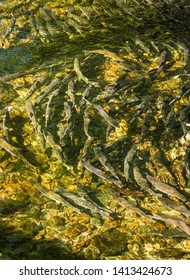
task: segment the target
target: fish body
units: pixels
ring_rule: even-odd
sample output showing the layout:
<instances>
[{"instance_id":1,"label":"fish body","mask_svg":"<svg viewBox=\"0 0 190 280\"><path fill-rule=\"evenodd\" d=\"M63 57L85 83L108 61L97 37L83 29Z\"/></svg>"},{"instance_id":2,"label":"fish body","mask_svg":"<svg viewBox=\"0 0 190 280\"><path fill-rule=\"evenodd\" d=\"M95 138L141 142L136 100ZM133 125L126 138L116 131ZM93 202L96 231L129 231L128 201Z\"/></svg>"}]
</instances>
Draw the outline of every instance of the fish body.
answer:
<instances>
[{"instance_id":1,"label":"fish body","mask_svg":"<svg viewBox=\"0 0 190 280\"><path fill-rule=\"evenodd\" d=\"M180 112L180 118L179 116L180 121L183 131L184 136L186 136L187 133L190 129L190 113L189 111L190 107L188 106L182 106L182 108Z\"/></svg>"},{"instance_id":2,"label":"fish body","mask_svg":"<svg viewBox=\"0 0 190 280\"><path fill-rule=\"evenodd\" d=\"M166 61L167 51L163 51L160 56L158 62L158 66L159 68L163 66L164 64L165 66Z\"/></svg>"},{"instance_id":3,"label":"fish body","mask_svg":"<svg viewBox=\"0 0 190 280\"><path fill-rule=\"evenodd\" d=\"M13 146L7 142L4 138L0 137L0 146L6 150L8 152L15 157L20 159L27 165L31 167L36 169L36 167L31 164L20 152L19 149Z\"/></svg>"},{"instance_id":4,"label":"fish body","mask_svg":"<svg viewBox=\"0 0 190 280\"><path fill-rule=\"evenodd\" d=\"M65 119L67 123L68 123L72 115L72 113L70 105L66 102L64 102Z\"/></svg>"},{"instance_id":5,"label":"fish body","mask_svg":"<svg viewBox=\"0 0 190 280\"><path fill-rule=\"evenodd\" d=\"M89 171L93 173L99 177L107 181L116 185L117 187L122 188L122 187L119 181L111 178L99 169L98 169L92 165L88 162L83 160L81 160L82 165Z\"/></svg>"},{"instance_id":6,"label":"fish body","mask_svg":"<svg viewBox=\"0 0 190 280\"><path fill-rule=\"evenodd\" d=\"M59 139L59 141L61 145L64 145L64 140L65 132L66 128L63 123L62 124L61 122L57 124L58 130L57 135L58 133Z\"/></svg>"},{"instance_id":7,"label":"fish body","mask_svg":"<svg viewBox=\"0 0 190 280\"><path fill-rule=\"evenodd\" d=\"M190 149L186 151L185 160L185 168L188 176L190 176Z\"/></svg>"},{"instance_id":8,"label":"fish body","mask_svg":"<svg viewBox=\"0 0 190 280\"><path fill-rule=\"evenodd\" d=\"M181 194L173 187L168 185L169 184L164 183L149 175L146 176L147 179L154 187L162 192L167 194L178 198L184 201L186 201L186 198Z\"/></svg>"},{"instance_id":9,"label":"fish body","mask_svg":"<svg viewBox=\"0 0 190 280\"><path fill-rule=\"evenodd\" d=\"M141 139L145 139L144 138L149 130L150 128L151 123L153 119L153 113L152 109L149 109L145 114L142 125L141 134Z\"/></svg>"},{"instance_id":10,"label":"fish body","mask_svg":"<svg viewBox=\"0 0 190 280\"><path fill-rule=\"evenodd\" d=\"M65 22L69 24L68 25L72 26L78 33L82 35L82 29L81 29L79 24L73 19L67 17L67 22Z\"/></svg>"},{"instance_id":11,"label":"fish body","mask_svg":"<svg viewBox=\"0 0 190 280\"><path fill-rule=\"evenodd\" d=\"M134 144L127 154L124 160L124 174L127 182L129 180L130 174L130 170L131 164L136 153L137 148L136 144Z\"/></svg>"},{"instance_id":12,"label":"fish body","mask_svg":"<svg viewBox=\"0 0 190 280\"><path fill-rule=\"evenodd\" d=\"M173 127L174 129L175 121L175 116L173 108L171 108L171 109L167 115L165 121L165 129L164 134L166 140L170 134L170 131Z\"/></svg>"},{"instance_id":13,"label":"fish body","mask_svg":"<svg viewBox=\"0 0 190 280\"><path fill-rule=\"evenodd\" d=\"M80 154L78 158L80 160L86 158L87 158L90 153L91 149L90 148L92 144L92 138L90 137L88 137L85 142L83 148L81 150Z\"/></svg>"},{"instance_id":14,"label":"fish body","mask_svg":"<svg viewBox=\"0 0 190 280\"><path fill-rule=\"evenodd\" d=\"M86 101L86 97L88 97L90 93L90 89L92 88L92 84L89 84L85 89L82 95L82 100L83 102Z\"/></svg>"},{"instance_id":15,"label":"fish body","mask_svg":"<svg viewBox=\"0 0 190 280\"><path fill-rule=\"evenodd\" d=\"M139 168L136 165L133 170L135 180L140 187L146 191L146 192L155 197L159 197L158 196L154 191L149 188L147 180L144 178L143 177L140 172Z\"/></svg>"},{"instance_id":16,"label":"fish body","mask_svg":"<svg viewBox=\"0 0 190 280\"><path fill-rule=\"evenodd\" d=\"M32 103L30 99L27 99L25 102L27 112L29 117L36 132L37 132L37 123L35 115L33 108L33 107Z\"/></svg>"},{"instance_id":17,"label":"fish body","mask_svg":"<svg viewBox=\"0 0 190 280\"><path fill-rule=\"evenodd\" d=\"M108 213L112 213L112 211L111 211L106 208L101 207L94 202L93 202L86 196L87 195L83 196L80 194L76 194L72 192L69 192L63 189L64 188L57 187L57 189L61 194L62 195L67 198L74 202L76 204L84 208L92 211L98 213L102 214L103 213L104 215Z\"/></svg>"},{"instance_id":18,"label":"fish body","mask_svg":"<svg viewBox=\"0 0 190 280\"><path fill-rule=\"evenodd\" d=\"M89 134L89 129L90 119L87 107L84 111L83 120L83 126L84 132L87 137L87 138L91 138L91 136Z\"/></svg>"},{"instance_id":19,"label":"fish body","mask_svg":"<svg viewBox=\"0 0 190 280\"><path fill-rule=\"evenodd\" d=\"M84 16L89 20L90 20L91 12L91 10L89 8L81 6L79 6L79 8Z\"/></svg>"},{"instance_id":20,"label":"fish body","mask_svg":"<svg viewBox=\"0 0 190 280\"><path fill-rule=\"evenodd\" d=\"M113 60L123 62L124 60L120 57L114 53L108 50L104 49L96 49L98 50L93 50L85 51L85 54L90 54L92 53L104 55L106 57L108 57L112 59Z\"/></svg>"},{"instance_id":21,"label":"fish body","mask_svg":"<svg viewBox=\"0 0 190 280\"><path fill-rule=\"evenodd\" d=\"M36 103L39 104L51 91L55 89L55 87L58 87L59 85L59 79L57 78L53 79L52 81L44 90L36 99Z\"/></svg>"},{"instance_id":22,"label":"fish body","mask_svg":"<svg viewBox=\"0 0 190 280\"><path fill-rule=\"evenodd\" d=\"M108 191L108 193L112 195L114 199L115 200L116 200L118 204L122 206L124 209L133 211L134 212L140 215L141 216L149 217L152 218L143 211L137 207L135 206L126 199L116 192L113 188L109 188Z\"/></svg>"},{"instance_id":23,"label":"fish body","mask_svg":"<svg viewBox=\"0 0 190 280\"><path fill-rule=\"evenodd\" d=\"M146 53L150 53L150 51L144 44L138 36L136 36L135 39L135 43L141 47Z\"/></svg>"},{"instance_id":24,"label":"fish body","mask_svg":"<svg viewBox=\"0 0 190 280\"><path fill-rule=\"evenodd\" d=\"M185 50L184 53L184 67L185 69L188 64L189 62L189 57L190 55L189 50Z\"/></svg>"},{"instance_id":25,"label":"fish body","mask_svg":"<svg viewBox=\"0 0 190 280\"><path fill-rule=\"evenodd\" d=\"M189 210L185 207L186 206L182 204L167 198L161 197L159 199L163 204L171 209L176 211L187 215L190 216L190 210Z\"/></svg>"},{"instance_id":26,"label":"fish body","mask_svg":"<svg viewBox=\"0 0 190 280\"><path fill-rule=\"evenodd\" d=\"M50 96L46 106L45 117L45 126L46 128L50 117L51 109L51 107L52 99L58 95L59 93L59 89L56 89L56 90L52 92Z\"/></svg>"},{"instance_id":27,"label":"fish body","mask_svg":"<svg viewBox=\"0 0 190 280\"><path fill-rule=\"evenodd\" d=\"M0 111L0 116L6 114L6 113L11 111L13 107L13 105L12 107L11 105L1 110Z\"/></svg>"},{"instance_id":28,"label":"fish body","mask_svg":"<svg viewBox=\"0 0 190 280\"><path fill-rule=\"evenodd\" d=\"M70 100L75 107L76 107L75 99L74 92L74 84L72 80L70 82L69 80L67 93L70 99Z\"/></svg>"},{"instance_id":29,"label":"fish body","mask_svg":"<svg viewBox=\"0 0 190 280\"><path fill-rule=\"evenodd\" d=\"M36 183L35 182L34 187L44 195L50 199L56 202L56 203L60 203L70 208L74 208L79 214L80 212L80 210L72 205L61 196L58 194L52 191L47 189L47 188L42 185L38 183Z\"/></svg>"},{"instance_id":30,"label":"fish body","mask_svg":"<svg viewBox=\"0 0 190 280\"><path fill-rule=\"evenodd\" d=\"M127 156L125 158L126 161L130 163L132 163L134 157L137 151L137 146L138 145L134 144L127 154Z\"/></svg>"},{"instance_id":31,"label":"fish body","mask_svg":"<svg viewBox=\"0 0 190 280\"><path fill-rule=\"evenodd\" d=\"M161 216L157 214L153 214L153 218L164 221L167 223L172 224L170 225L176 226L181 229L181 230L185 232L189 235L190 235L190 228L185 222L178 220L177 220L173 218Z\"/></svg>"},{"instance_id":32,"label":"fish body","mask_svg":"<svg viewBox=\"0 0 190 280\"><path fill-rule=\"evenodd\" d=\"M86 84L89 84L89 82L88 78L83 75L80 69L79 61L78 58L75 58L74 61L74 69L78 77L79 81L83 80Z\"/></svg>"},{"instance_id":33,"label":"fish body","mask_svg":"<svg viewBox=\"0 0 190 280\"><path fill-rule=\"evenodd\" d=\"M58 161L62 163L63 163L62 150L62 148L57 144L55 142L52 135L50 135L52 134L48 132L48 135L46 136L46 140L50 145L52 149L53 153L53 154Z\"/></svg>"},{"instance_id":34,"label":"fish body","mask_svg":"<svg viewBox=\"0 0 190 280\"><path fill-rule=\"evenodd\" d=\"M6 109L5 113L3 117L2 123L2 127L4 132L4 135L7 141L9 141L9 128L7 126L7 120L9 116L9 112L11 111L13 106L8 106Z\"/></svg>"},{"instance_id":35,"label":"fish body","mask_svg":"<svg viewBox=\"0 0 190 280\"><path fill-rule=\"evenodd\" d=\"M101 150L100 147L96 147L95 149L94 147L94 151L96 156L103 166L105 167L106 171L109 171L118 181L119 179L114 169L111 165L108 160L104 154Z\"/></svg>"},{"instance_id":36,"label":"fish body","mask_svg":"<svg viewBox=\"0 0 190 280\"><path fill-rule=\"evenodd\" d=\"M86 99L87 104L89 104L95 108L97 110L98 110L99 113L109 125L115 127L115 128L119 128L120 127L116 120L112 118L112 117L107 114L101 106L87 100Z\"/></svg>"},{"instance_id":37,"label":"fish body","mask_svg":"<svg viewBox=\"0 0 190 280\"><path fill-rule=\"evenodd\" d=\"M16 23L16 18L14 15L14 19L13 17L12 22L10 26L8 27L6 32L4 38L2 38L2 42L4 43L4 42L10 35L13 31L15 27Z\"/></svg>"},{"instance_id":38,"label":"fish body","mask_svg":"<svg viewBox=\"0 0 190 280\"><path fill-rule=\"evenodd\" d=\"M35 92L36 91L43 85L46 83L49 78L49 75L43 75L43 76L38 78L32 85L30 88L29 92L25 99L25 100L30 98Z\"/></svg>"}]
</instances>

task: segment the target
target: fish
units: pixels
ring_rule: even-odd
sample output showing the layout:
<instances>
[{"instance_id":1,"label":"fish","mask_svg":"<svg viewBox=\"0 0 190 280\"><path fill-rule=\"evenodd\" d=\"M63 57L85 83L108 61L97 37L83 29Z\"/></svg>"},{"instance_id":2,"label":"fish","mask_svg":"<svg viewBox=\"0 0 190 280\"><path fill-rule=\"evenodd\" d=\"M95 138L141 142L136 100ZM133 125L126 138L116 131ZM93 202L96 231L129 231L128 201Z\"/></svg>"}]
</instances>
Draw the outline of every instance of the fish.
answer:
<instances>
[{"instance_id":1,"label":"fish","mask_svg":"<svg viewBox=\"0 0 190 280\"><path fill-rule=\"evenodd\" d=\"M40 15L47 24L47 22L51 22L52 25L54 22L54 25L56 21L54 16L52 12L48 9L43 7L40 7L38 11L39 11Z\"/></svg>"},{"instance_id":2,"label":"fish","mask_svg":"<svg viewBox=\"0 0 190 280\"><path fill-rule=\"evenodd\" d=\"M188 176L190 176L190 150L189 148L186 152L185 159L185 168Z\"/></svg>"},{"instance_id":3,"label":"fish","mask_svg":"<svg viewBox=\"0 0 190 280\"><path fill-rule=\"evenodd\" d=\"M53 153L56 159L57 157L58 161L62 163L63 161L62 152L62 148L57 144L55 142L51 133L49 132L46 133L49 135L46 135L46 140L50 145L52 148Z\"/></svg>"},{"instance_id":4,"label":"fish","mask_svg":"<svg viewBox=\"0 0 190 280\"><path fill-rule=\"evenodd\" d=\"M37 122L33 108L33 107L32 103L30 99L27 99L25 102L27 112L29 117L36 132L37 132Z\"/></svg>"},{"instance_id":5,"label":"fish","mask_svg":"<svg viewBox=\"0 0 190 280\"><path fill-rule=\"evenodd\" d=\"M68 123L72 116L72 113L70 105L65 101L64 104L65 118L66 122Z\"/></svg>"},{"instance_id":6,"label":"fish","mask_svg":"<svg viewBox=\"0 0 190 280\"><path fill-rule=\"evenodd\" d=\"M166 60L167 52L165 49L161 54L158 60L158 66L159 68L163 66L164 64L165 66Z\"/></svg>"},{"instance_id":7,"label":"fish","mask_svg":"<svg viewBox=\"0 0 190 280\"><path fill-rule=\"evenodd\" d=\"M166 117L166 119L164 121L165 126L164 135L164 139L167 139L168 137L169 134L170 136L170 130L174 127L175 121L175 116L173 108L171 108L171 109Z\"/></svg>"},{"instance_id":8,"label":"fish","mask_svg":"<svg viewBox=\"0 0 190 280\"><path fill-rule=\"evenodd\" d=\"M13 146L4 139L5 138L0 137L0 146L4 149L9 153L15 157L21 160L28 166L34 169L35 169L36 172L37 168L30 163L21 153L19 150L20 149Z\"/></svg>"},{"instance_id":9,"label":"fish","mask_svg":"<svg viewBox=\"0 0 190 280\"><path fill-rule=\"evenodd\" d=\"M175 43L177 46L185 51L188 51L189 50L187 46L182 42L175 42Z\"/></svg>"},{"instance_id":10,"label":"fish","mask_svg":"<svg viewBox=\"0 0 190 280\"><path fill-rule=\"evenodd\" d=\"M159 53L159 49L158 48L155 44L154 41L150 41L150 43L152 46L156 51L157 52Z\"/></svg>"},{"instance_id":11,"label":"fish","mask_svg":"<svg viewBox=\"0 0 190 280\"><path fill-rule=\"evenodd\" d=\"M71 132L71 129L73 125L70 121L70 123L66 125L64 125L61 123L60 123L57 125L59 129L58 133L60 140L61 145L63 146L65 145L64 141L64 137L69 133ZM72 141L72 138L71 139Z\"/></svg>"},{"instance_id":12,"label":"fish","mask_svg":"<svg viewBox=\"0 0 190 280\"><path fill-rule=\"evenodd\" d=\"M79 82L80 81L82 80L87 84L89 84L89 82L88 78L83 75L80 69L80 66L78 58L75 58L74 61L74 69L78 77Z\"/></svg>"},{"instance_id":13,"label":"fish","mask_svg":"<svg viewBox=\"0 0 190 280\"><path fill-rule=\"evenodd\" d=\"M112 97L116 92L118 93L121 89L124 90L127 85L128 88L130 84L130 80L126 78L128 77L128 71L124 71L126 72L122 74L115 82L112 86L112 89L110 91Z\"/></svg>"},{"instance_id":14,"label":"fish","mask_svg":"<svg viewBox=\"0 0 190 280\"><path fill-rule=\"evenodd\" d=\"M158 68L156 72L155 77L157 76L162 72L163 72L165 67L166 61L167 52L165 51L163 51L160 56L158 60ZM168 65L169 67L169 64Z\"/></svg>"},{"instance_id":15,"label":"fish","mask_svg":"<svg viewBox=\"0 0 190 280\"><path fill-rule=\"evenodd\" d=\"M149 175L146 176L147 179L154 187L162 192L167 194L178 198L182 200L182 201L186 201L187 200L184 195L180 194L175 188L165 183L164 183Z\"/></svg>"},{"instance_id":16,"label":"fish","mask_svg":"<svg viewBox=\"0 0 190 280\"><path fill-rule=\"evenodd\" d=\"M30 88L29 92L25 99L26 100L30 98L35 92L36 91L48 81L50 74L48 75L44 75L40 77L34 82Z\"/></svg>"},{"instance_id":17,"label":"fish","mask_svg":"<svg viewBox=\"0 0 190 280\"><path fill-rule=\"evenodd\" d=\"M2 44L4 44L4 42L10 35L13 31L15 27L17 19L16 20L15 14L13 18L12 17L12 22L10 26L8 27L6 32L4 38L2 38Z\"/></svg>"},{"instance_id":18,"label":"fish","mask_svg":"<svg viewBox=\"0 0 190 280\"><path fill-rule=\"evenodd\" d=\"M87 50L83 51L85 52L85 55L91 54L92 53L104 55L106 57L108 57L112 59L113 60L123 62L124 60L113 52L110 51L105 49L97 49L95 50L89 50L85 51Z\"/></svg>"},{"instance_id":19,"label":"fish","mask_svg":"<svg viewBox=\"0 0 190 280\"><path fill-rule=\"evenodd\" d=\"M41 21L39 16L38 18L38 22L37 29L39 36L42 41L44 40L44 38L48 37L50 35L46 26L43 21L42 19Z\"/></svg>"},{"instance_id":20,"label":"fish","mask_svg":"<svg viewBox=\"0 0 190 280\"><path fill-rule=\"evenodd\" d=\"M177 101L177 100L181 100L180 99L188 94L189 94L190 90L190 80L187 80L187 81L182 87L179 94L168 104L171 105Z\"/></svg>"},{"instance_id":21,"label":"fish","mask_svg":"<svg viewBox=\"0 0 190 280\"><path fill-rule=\"evenodd\" d=\"M125 158L125 162L126 161L130 163L132 163L134 157L137 151L137 146L138 145L134 144L127 154Z\"/></svg>"},{"instance_id":22,"label":"fish","mask_svg":"<svg viewBox=\"0 0 190 280\"><path fill-rule=\"evenodd\" d=\"M144 217L152 218L151 216L146 214L144 211L139 208L135 206L131 203L125 198L123 197L117 192L112 188L108 188L107 192L112 195L115 201L117 201L117 203L125 209L128 210L130 210L136 213L141 216L146 216Z\"/></svg>"},{"instance_id":23,"label":"fish","mask_svg":"<svg viewBox=\"0 0 190 280\"><path fill-rule=\"evenodd\" d=\"M49 98L49 99L46 106L45 115L45 127L46 129L49 121L51 110L50 104L52 100L52 98Z\"/></svg>"},{"instance_id":24,"label":"fish","mask_svg":"<svg viewBox=\"0 0 190 280\"><path fill-rule=\"evenodd\" d=\"M139 168L136 165L133 170L135 180L140 187L148 193L153 196L157 198L160 196L154 192L154 191L150 189L147 181L142 175L140 172Z\"/></svg>"},{"instance_id":25,"label":"fish","mask_svg":"<svg viewBox=\"0 0 190 280\"><path fill-rule=\"evenodd\" d=\"M82 24L87 24L88 22L84 17L77 15L73 13L71 13L71 12L68 8L67 11L70 18L73 18L74 21L78 23L79 23L80 27Z\"/></svg>"},{"instance_id":26,"label":"fish","mask_svg":"<svg viewBox=\"0 0 190 280\"><path fill-rule=\"evenodd\" d=\"M73 110L71 110L75 108L71 108L71 106L66 102L64 102L64 107L65 115L64 120L65 124L64 133L61 135L63 135L63 139L69 132L69 135L72 142L73 140L73 131L70 129L73 127L72 116Z\"/></svg>"},{"instance_id":27,"label":"fish","mask_svg":"<svg viewBox=\"0 0 190 280\"><path fill-rule=\"evenodd\" d=\"M49 135L46 135L46 142L49 143L52 149L53 155L68 171L72 173L73 171L73 167L66 164L63 159L63 152L61 146L56 143L55 142L51 133L49 132L46 133Z\"/></svg>"},{"instance_id":28,"label":"fish","mask_svg":"<svg viewBox=\"0 0 190 280\"><path fill-rule=\"evenodd\" d=\"M92 143L92 137L88 137L85 142L82 149L81 148L80 154L78 158L80 160L86 158L88 158L86 157L90 154L91 148L90 150Z\"/></svg>"},{"instance_id":29,"label":"fish","mask_svg":"<svg viewBox=\"0 0 190 280\"><path fill-rule=\"evenodd\" d=\"M171 109L167 115L165 122L165 124L166 128L172 128L174 126L175 120L175 116L173 108L171 108Z\"/></svg>"},{"instance_id":30,"label":"fish","mask_svg":"<svg viewBox=\"0 0 190 280\"><path fill-rule=\"evenodd\" d=\"M68 88L67 93L70 99L70 100L75 108L76 108L76 106L75 97L73 91L74 93L74 84L72 80L70 80L68 84Z\"/></svg>"},{"instance_id":31,"label":"fish","mask_svg":"<svg viewBox=\"0 0 190 280\"><path fill-rule=\"evenodd\" d=\"M171 209L184 214L190 216L190 210L187 209L184 204L179 203L168 198L162 197L159 198L159 199L163 204Z\"/></svg>"},{"instance_id":32,"label":"fish","mask_svg":"<svg viewBox=\"0 0 190 280\"><path fill-rule=\"evenodd\" d=\"M121 148L122 148L122 147L125 142L126 144L128 140L129 140L127 136L125 136L117 140L112 143L107 145L105 149L106 151L106 153L110 153L114 150Z\"/></svg>"},{"instance_id":33,"label":"fish","mask_svg":"<svg viewBox=\"0 0 190 280\"><path fill-rule=\"evenodd\" d=\"M91 138L91 136L89 134L89 128L90 120L88 112L88 111L87 107L84 111L83 120L83 126L84 132L87 137L87 138Z\"/></svg>"},{"instance_id":34,"label":"fish","mask_svg":"<svg viewBox=\"0 0 190 280\"><path fill-rule=\"evenodd\" d=\"M92 84L89 84L85 89L82 95L82 100L83 102L86 101L86 97L88 97L90 93L90 89L92 88Z\"/></svg>"},{"instance_id":35,"label":"fish","mask_svg":"<svg viewBox=\"0 0 190 280\"><path fill-rule=\"evenodd\" d=\"M111 165L108 160L104 154L101 150L100 147L96 147L94 148L93 149L95 154L98 159L104 167L106 171L110 172L119 182L119 178L116 173L114 169Z\"/></svg>"},{"instance_id":36,"label":"fish","mask_svg":"<svg viewBox=\"0 0 190 280\"><path fill-rule=\"evenodd\" d=\"M98 205L94 202L85 194L86 195L79 193L70 192L60 187L56 187L56 189L63 197L67 198L72 201L79 206L97 213L103 214L105 217L105 213L107 218L109 216L106 214L110 214L113 212L105 208Z\"/></svg>"},{"instance_id":37,"label":"fish","mask_svg":"<svg viewBox=\"0 0 190 280\"><path fill-rule=\"evenodd\" d=\"M92 173L93 173L99 177L109 182L110 183L112 183L116 185L117 187L122 188L122 186L119 181L111 178L99 169L98 169L92 165L88 162L83 160L81 160L82 165L89 171Z\"/></svg>"},{"instance_id":38,"label":"fish","mask_svg":"<svg viewBox=\"0 0 190 280\"><path fill-rule=\"evenodd\" d=\"M89 20L90 20L91 12L92 11L88 8L90 7L87 7L79 6L79 8L84 16Z\"/></svg>"},{"instance_id":39,"label":"fish","mask_svg":"<svg viewBox=\"0 0 190 280\"><path fill-rule=\"evenodd\" d=\"M185 50L184 53L184 66L183 66L185 70L187 66L189 61L189 57L190 55L189 50Z\"/></svg>"},{"instance_id":40,"label":"fish","mask_svg":"<svg viewBox=\"0 0 190 280\"><path fill-rule=\"evenodd\" d=\"M190 107L188 106L182 106L180 112L180 118L179 116L180 121L183 131L183 132L184 138L189 130L190 122L190 110L189 112Z\"/></svg>"},{"instance_id":41,"label":"fish","mask_svg":"<svg viewBox=\"0 0 190 280\"><path fill-rule=\"evenodd\" d=\"M69 208L73 208L76 212L80 213L80 210L72 205L66 200L63 197L56 193L48 189L39 183L34 183L36 184L33 184L35 188L43 194L43 195L59 204L62 204L68 207Z\"/></svg>"},{"instance_id":42,"label":"fish","mask_svg":"<svg viewBox=\"0 0 190 280\"><path fill-rule=\"evenodd\" d=\"M41 130L41 127L37 122L33 108L33 107L32 103L30 99L26 99L25 101L26 109L33 126L39 140L42 147L43 149L45 145L44 141L44 137L43 134Z\"/></svg>"},{"instance_id":43,"label":"fish","mask_svg":"<svg viewBox=\"0 0 190 280\"><path fill-rule=\"evenodd\" d=\"M61 145L64 145L64 139L66 128L62 122L60 122L57 124L58 130L58 132L57 133L59 137L59 141Z\"/></svg>"},{"instance_id":44,"label":"fish","mask_svg":"<svg viewBox=\"0 0 190 280\"><path fill-rule=\"evenodd\" d=\"M8 107L4 109L6 109L5 113L3 117L2 123L2 127L3 129L4 135L7 141L9 141L9 127L8 129L6 122L7 124L7 119L9 116L9 112L12 110L13 106L8 106Z\"/></svg>"},{"instance_id":45,"label":"fish","mask_svg":"<svg viewBox=\"0 0 190 280\"><path fill-rule=\"evenodd\" d=\"M132 117L130 121L130 125L131 124L136 120L138 116L142 114L145 109L146 108L149 97L148 96L144 96L143 101L139 104L136 106L135 105L136 109L136 110Z\"/></svg>"},{"instance_id":46,"label":"fish","mask_svg":"<svg viewBox=\"0 0 190 280\"><path fill-rule=\"evenodd\" d=\"M144 45L144 44L138 36L136 36L134 40L135 40L135 43L141 47L146 53L150 53L150 52L149 48Z\"/></svg>"},{"instance_id":47,"label":"fish","mask_svg":"<svg viewBox=\"0 0 190 280\"><path fill-rule=\"evenodd\" d=\"M45 144L44 133L43 133L41 125L38 124L37 129L37 137L42 147L43 150L45 146Z\"/></svg>"},{"instance_id":48,"label":"fish","mask_svg":"<svg viewBox=\"0 0 190 280\"><path fill-rule=\"evenodd\" d=\"M13 107L13 105L12 107L11 105L1 110L0 111L0 116L6 114L6 113L11 111Z\"/></svg>"},{"instance_id":49,"label":"fish","mask_svg":"<svg viewBox=\"0 0 190 280\"><path fill-rule=\"evenodd\" d=\"M54 91L53 91L50 96L46 106L45 117L45 126L46 128L49 120L49 119L51 111L51 105L50 107L53 98L57 96L59 93L59 89L58 89Z\"/></svg>"},{"instance_id":50,"label":"fish","mask_svg":"<svg viewBox=\"0 0 190 280\"><path fill-rule=\"evenodd\" d=\"M162 95L159 95L156 101L156 105L158 109L160 114L161 114L162 119L165 124L166 121L166 105L168 108L168 105L165 101Z\"/></svg>"},{"instance_id":51,"label":"fish","mask_svg":"<svg viewBox=\"0 0 190 280\"><path fill-rule=\"evenodd\" d=\"M118 125L117 121L107 114L101 106L87 100L86 99L87 104L89 104L95 108L97 110L98 110L99 113L109 125L114 127L116 128L120 128L119 123Z\"/></svg>"},{"instance_id":52,"label":"fish","mask_svg":"<svg viewBox=\"0 0 190 280\"><path fill-rule=\"evenodd\" d=\"M124 160L124 173L126 181L128 181L130 176L130 174L129 176L131 164L136 153L137 149L137 145L135 144L134 144L127 154Z\"/></svg>"},{"instance_id":53,"label":"fish","mask_svg":"<svg viewBox=\"0 0 190 280\"><path fill-rule=\"evenodd\" d=\"M36 104L38 104L51 92L55 89L56 86L58 91L59 91L59 85L60 83L58 78L54 78L56 79L53 79L49 85L44 89L36 99Z\"/></svg>"},{"instance_id":54,"label":"fish","mask_svg":"<svg viewBox=\"0 0 190 280\"><path fill-rule=\"evenodd\" d=\"M161 216L157 214L153 214L153 218L156 219L164 221L167 223L172 224L170 225L176 226L181 229L181 230L185 232L189 235L190 235L190 228L185 222L178 220L177 220L173 218Z\"/></svg>"},{"instance_id":55,"label":"fish","mask_svg":"<svg viewBox=\"0 0 190 280\"><path fill-rule=\"evenodd\" d=\"M153 119L153 111L150 107L150 110L149 108L145 114L142 124L141 133L141 140L143 140L146 136L147 132L149 132L149 130L151 123Z\"/></svg>"},{"instance_id":56,"label":"fish","mask_svg":"<svg viewBox=\"0 0 190 280\"><path fill-rule=\"evenodd\" d=\"M4 83L11 80L19 78L25 76L29 74L32 74L40 71L41 70L45 70L43 69L48 70L46 69L51 68L55 66L57 67L58 65L62 65L64 64L61 60L61 62L47 65L43 64L42 65L41 67L38 63L38 65L28 70L22 71L20 71L16 73L5 75L1 77L0 78L0 82L3 82Z\"/></svg>"},{"instance_id":57,"label":"fish","mask_svg":"<svg viewBox=\"0 0 190 280\"><path fill-rule=\"evenodd\" d=\"M31 13L29 16L29 21L31 29L31 34L35 37L37 37L38 33L37 27L37 23L35 18L33 14Z\"/></svg>"},{"instance_id":58,"label":"fish","mask_svg":"<svg viewBox=\"0 0 190 280\"><path fill-rule=\"evenodd\" d=\"M110 134L114 129L114 127L108 124L106 132L106 139L109 139L107 138L111 135Z\"/></svg>"},{"instance_id":59,"label":"fish","mask_svg":"<svg viewBox=\"0 0 190 280\"><path fill-rule=\"evenodd\" d=\"M67 17L66 23L67 23L75 29L78 33L82 35L82 29L80 28L80 24L79 24L74 20L70 18Z\"/></svg>"}]
</instances>

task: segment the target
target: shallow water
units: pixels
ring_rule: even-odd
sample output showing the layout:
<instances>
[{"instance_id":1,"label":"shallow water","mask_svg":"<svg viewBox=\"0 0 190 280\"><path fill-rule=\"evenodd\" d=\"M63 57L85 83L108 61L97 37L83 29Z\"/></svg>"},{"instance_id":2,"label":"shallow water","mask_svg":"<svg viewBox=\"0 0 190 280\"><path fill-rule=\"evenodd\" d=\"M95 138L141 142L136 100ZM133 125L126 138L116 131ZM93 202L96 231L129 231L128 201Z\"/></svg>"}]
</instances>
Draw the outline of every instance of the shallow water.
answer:
<instances>
[{"instance_id":1,"label":"shallow water","mask_svg":"<svg viewBox=\"0 0 190 280\"><path fill-rule=\"evenodd\" d=\"M5 259L190 259L189 246L190 224L189 213L190 206L189 171L189 66L188 39L190 34L187 25L189 15L174 3L179 11L177 17L172 5L167 5L168 15L162 14L162 5L151 5L144 1L142 6L135 1L61 1L29 1L23 6L22 1L5 1L0 4L1 17L0 22L1 37L0 46L0 119L1 123L0 178L0 258ZM171 187L162 191L146 179L147 174ZM171 194L177 192L181 194L177 198ZM165 204L163 198L169 198Z\"/></svg>"}]
</instances>

